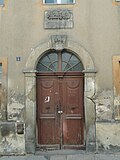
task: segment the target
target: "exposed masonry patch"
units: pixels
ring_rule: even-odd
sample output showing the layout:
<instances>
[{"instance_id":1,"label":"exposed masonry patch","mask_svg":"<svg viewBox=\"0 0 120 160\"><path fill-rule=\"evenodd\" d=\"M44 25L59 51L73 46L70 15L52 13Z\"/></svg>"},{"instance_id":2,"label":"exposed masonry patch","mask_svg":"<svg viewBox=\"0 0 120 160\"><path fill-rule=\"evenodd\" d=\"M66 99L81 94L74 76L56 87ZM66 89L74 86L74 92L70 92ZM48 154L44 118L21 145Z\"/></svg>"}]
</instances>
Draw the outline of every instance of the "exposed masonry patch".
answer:
<instances>
[{"instance_id":1,"label":"exposed masonry patch","mask_svg":"<svg viewBox=\"0 0 120 160\"><path fill-rule=\"evenodd\" d=\"M23 115L24 117L24 105L23 105L19 103L15 102L15 103L10 104L12 105L8 105L8 119L11 120L23 120L24 119Z\"/></svg>"},{"instance_id":2,"label":"exposed masonry patch","mask_svg":"<svg viewBox=\"0 0 120 160\"><path fill-rule=\"evenodd\" d=\"M13 120L11 121L15 120L14 121L18 120L23 121L24 117L24 95L20 94L18 94L13 90L10 91L9 101L7 109L8 115L8 120Z\"/></svg>"},{"instance_id":3,"label":"exposed masonry patch","mask_svg":"<svg viewBox=\"0 0 120 160\"><path fill-rule=\"evenodd\" d=\"M3 104L1 104L0 115L0 120L4 120L4 119L6 116L6 106L5 109Z\"/></svg>"},{"instance_id":4,"label":"exposed masonry patch","mask_svg":"<svg viewBox=\"0 0 120 160\"><path fill-rule=\"evenodd\" d=\"M110 90L104 90L100 92L97 92L95 96L94 97L94 101L96 105L96 120L100 121L102 120L106 120L108 121L114 119L114 115L113 100L113 92Z\"/></svg>"},{"instance_id":5,"label":"exposed masonry patch","mask_svg":"<svg viewBox=\"0 0 120 160\"><path fill-rule=\"evenodd\" d=\"M115 114L115 118L116 120L120 120L120 96L118 96L114 98L114 102Z\"/></svg>"},{"instance_id":6,"label":"exposed masonry patch","mask_svg":"<svg viewBox=\"0 0 120 160\"><path fill-rule=\"evenodd\" d=\"M110 90L102 90L104 91L100 91L94 94L92 97L88 96L87 98L89 99L95 104L96 108L96 120L99 121L110 121L114 119L115 118L114 107L113 101L114 103L113 96L113 92Z\"/></svg>"},{"instance_id":7,"label":"exposed masonry patch","mask_svg":"<svg viewBox=\"0 0 120 160\"><path fill-rule=\"evenodd\" d=\"M19 104L24 104L24 94L18 93L17 94L15 90L10 90L9 96L10 94L9 99L9 104L13 103L14 102L21 103Z\"/></svg>"},{"instance_id":8,"label":"exposed masonry patch","mask_svg":"<svg viewBox=\"0 0 120 160\"><path fill-rule=\"evenodd\" d=\"M0 153L4 154L13 153L19 153L21 154L25 152L25 145L24 134L20 135L16 133L16 127L15 123L8 122L4 122L0 124Z\"/></svg>"},{"instance_id":9,"label":"exposed masonry patch","mask_svg":"<svg viewBox=\"0 0 120 160\"><path fill-rule=\"evenodd\" d=\"M0 120L5 120L6 118L6 95L5 97L6 93L5 89L0 86Z\"/></svg>"}]
</instances>

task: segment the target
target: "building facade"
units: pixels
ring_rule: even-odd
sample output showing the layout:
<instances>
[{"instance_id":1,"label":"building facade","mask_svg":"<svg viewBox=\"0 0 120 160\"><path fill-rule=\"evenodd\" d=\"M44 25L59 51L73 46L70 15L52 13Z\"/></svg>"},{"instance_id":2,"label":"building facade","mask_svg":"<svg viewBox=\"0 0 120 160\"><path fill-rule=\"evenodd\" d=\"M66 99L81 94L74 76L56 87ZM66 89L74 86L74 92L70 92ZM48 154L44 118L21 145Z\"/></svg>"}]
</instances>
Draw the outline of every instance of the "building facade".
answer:
<instances>
[{"instance_id":1,"label":"building facade","mask_svg":"<svg viewBox=\"0 0 120 160\"><path fill-rule=\"evenodd\" d=\"M67 149L93 151L119 151L120 149L120 60L120 18L120 2L113 0L79 0L19 0L1 0L0 3L0 154L17 154L34 153L38 150L56 150Z\"/></svg>"}]
</instances>

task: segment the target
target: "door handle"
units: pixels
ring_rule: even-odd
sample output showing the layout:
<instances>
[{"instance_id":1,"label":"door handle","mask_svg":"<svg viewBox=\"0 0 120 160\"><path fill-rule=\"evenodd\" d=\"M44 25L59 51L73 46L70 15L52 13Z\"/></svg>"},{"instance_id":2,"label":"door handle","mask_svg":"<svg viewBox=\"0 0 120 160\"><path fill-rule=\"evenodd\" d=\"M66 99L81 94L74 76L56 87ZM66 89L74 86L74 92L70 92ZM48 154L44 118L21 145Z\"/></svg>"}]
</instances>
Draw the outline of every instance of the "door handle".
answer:
<instances>
[{"instance_id":1,"label":"door handle","mask_svg":"<svg viewBox=\"0 0 120 160\"><path fill-rule=\"evenodd\" d=\"M58 111L58 114L62 114L64 112L62 111Z\"/></svg>"},{"instance_id":2,"label":"door handle","mask_svg":"<svg viewBox=\"0 0 120 160\"><path fill-rule=\"evenodd\" d=\"M56 110L58 113L59 109L59 105L56 106Z\"/></svg>"},{"instance_id":3,"label":"door handle","mask_svg":"<svg viewBox=\"0 0 120 160\"><path fill-rule=\"evenodd\" d=\"M60 110L60 106L58 104L56 107L56 110L58 114L62 114L63 112L64 111Z\"/></svg>"}]
</instances>

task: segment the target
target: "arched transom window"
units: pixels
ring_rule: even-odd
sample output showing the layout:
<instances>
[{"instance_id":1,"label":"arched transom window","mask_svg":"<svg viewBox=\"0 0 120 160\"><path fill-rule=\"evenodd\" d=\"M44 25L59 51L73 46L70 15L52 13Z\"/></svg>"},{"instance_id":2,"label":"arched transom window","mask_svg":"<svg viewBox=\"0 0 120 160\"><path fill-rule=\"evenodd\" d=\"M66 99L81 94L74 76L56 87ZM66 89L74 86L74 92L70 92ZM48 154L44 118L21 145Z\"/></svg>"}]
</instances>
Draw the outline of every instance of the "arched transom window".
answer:
<instances>
[{"instance_id":1,"label":"arched transom window","mask_svg":"<svg viewBox=\"0 0 120 160\"><path fill-rule=\"evenodd\" d=\"M77 71L81 72L83 70L83 66L81 61L80 60L76 55L71 52L67 50L58 51L54 50L51 50L47 52L39 61L36 68L38 72L72 72Z\"/></svg>"}]
</instances>

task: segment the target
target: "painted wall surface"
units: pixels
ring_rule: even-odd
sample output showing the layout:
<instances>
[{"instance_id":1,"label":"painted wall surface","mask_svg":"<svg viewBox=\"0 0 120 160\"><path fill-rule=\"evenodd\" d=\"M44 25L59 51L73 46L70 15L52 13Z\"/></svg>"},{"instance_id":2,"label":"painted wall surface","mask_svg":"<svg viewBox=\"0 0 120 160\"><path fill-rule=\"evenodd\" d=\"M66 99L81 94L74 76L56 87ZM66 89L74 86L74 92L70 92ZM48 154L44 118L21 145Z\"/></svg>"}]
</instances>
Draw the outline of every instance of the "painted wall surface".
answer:
<instances>
[{"instance_id":1,"label":"painted wall surface","mask_svg":"<svg viewBox=\"0 0 120 160\"><path fill-rule=\"evenodd\" d=\"M120 137L118 133L119 129L119 122L116 123L115 115L119 112L120 104L120 94L114 95L113 71L112 64L112 57L119 55L120 47L120 3L113 0L76 0L75 5L46 5L42 3L42 0L4 0L4 6L0 6L0 59L7 57L7 64L6 68L7 72L7 83L5 83L0 91L0 95L2 96L5 88L6 91L1 104L0 109L0 153L21 153L25 152L25 137L30 138L25 133L18 135L15 126L17 121L26 124L31 122L33 127L35 122L29 120L29 113L26 113L26 105L32 106L28 112L33 112L35 103L36 100L30 95L35 95L35 80L31 78L27 82L23 72L24 72L27 67L27 61L39 44L42 48L42 44L49 43L51 35L67 35L68 40L75 42L78 46L82 46L90 56L92 59L97 72L95 75L95 82L90 78L89 82L95 89L92 95L88 93L85 98L88 104L94 104L95 108L94 109L95 114L89 123L87 123L88 128L91 127L88 131L91 138L97 136L97 150L102 146L104 150L108 150L115 146L119 148L120 144L118 140ZM73 13L73 28L67 29L44 29L44 11L51 9L60 9L70 9ZM96 135L92 135L92 128L96 127L91 125L94 118L97 122L96 131ZM14 126L11 132L11 127L8 127L7 134L3 134L2 128L5 128L9 124ZM28 125L26 130L27 134L31 131L31 126ZM115 99L117 99L117 111L115 107ZM85 56L87 64L89 64L89 60ZM35 129L32 129L33 135L35 134ZM25 87L26 83L28 87L26 92ZM6 145L2 146L4 141L6 141ZM80 51L77 56L81 57ZM34 136L31 141L35 141ZM27 103L24 99L28 99ZM1 116L4 112L5 116ZM34 65L34 69L37 61ZM110 122L107 125L106 122ZM112 126L113 130L110 130ZM109 132L109 135L105 134ZM41 52L39 56L41 56Z\"/></svg>"},{"instance_id":2,"label":"painted wall surface","mask_svg":"<svg viewBox=\"0 0 120 160\"><path fill-rule=\"evenodd\" d=\"M120 124L118 123L97 123L96 126L96 147L97 151L99 149L103 151L106 150L110 150L115 152L115 151L119 152L120 144L119 134L120 130Z\"/></svg>"}]
</instances>

